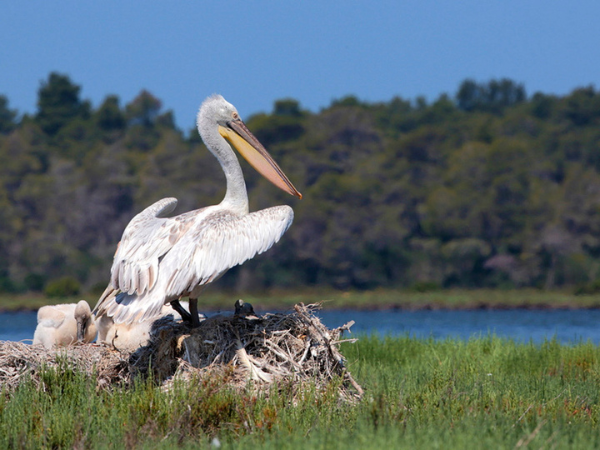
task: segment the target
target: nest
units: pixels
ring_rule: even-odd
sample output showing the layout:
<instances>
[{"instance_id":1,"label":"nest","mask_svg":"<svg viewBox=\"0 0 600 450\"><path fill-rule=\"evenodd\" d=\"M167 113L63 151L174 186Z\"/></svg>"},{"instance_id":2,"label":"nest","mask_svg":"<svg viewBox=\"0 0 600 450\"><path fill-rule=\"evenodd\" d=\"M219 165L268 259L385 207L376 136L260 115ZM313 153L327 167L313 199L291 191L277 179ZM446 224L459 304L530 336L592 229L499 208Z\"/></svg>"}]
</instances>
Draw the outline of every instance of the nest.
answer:
<instances>
[{"instance_id":1,"label":"nest","mask_svg":"<svg viewBox=\"0 0 600 450\"><path fill-rule=\"evenodd\" d=\"M36 385L40 384L42 371L53 368L60 370L67 365L87 374L96 376L98 386L103 387L121 383L131 378L127 359L119 352L104 346L92 344L79 344L55 350L47 350L41 345L30 345L20 342L0 341L0 390L5 389L12 391L25 380L32 380Z\"/></svg>"},{"instance_id":2,"label":"nest","mask_svg":"<svg viewBox=\"0 0 600 450\"><path fill-rule=\"evenodd\" d=\"M83 344L53 351L49 351L40 346L32 346L17 342L0 342L0 385L13 389L27 376L38 384L41 371L46 367L58 367L66 361L78 369L96 377L98 388L109 388L117 384L130 384L136 376L150 376L167 388L176 379L186 380L218 375L226 378L228 386L241 389L249 386L266 391L276 383L294 383L297 387L306 382L314 383L318 388L325 387L333 380L340 380L339 387L341 396L346 399L362 397L363 391L347 369L339 348L340 342L354 342L356 339L342 339L343 332L349 330L353 322L335 329L327 329L315 314L321 304L306 305L299 304L289 313L269 314L259 317L214 316L201 322L200 328L190 329L185 323L173 321L172 315L162 318L153 324L149 344L131 353L122 351L110 345Z\"/></svg>"}]
</instances>

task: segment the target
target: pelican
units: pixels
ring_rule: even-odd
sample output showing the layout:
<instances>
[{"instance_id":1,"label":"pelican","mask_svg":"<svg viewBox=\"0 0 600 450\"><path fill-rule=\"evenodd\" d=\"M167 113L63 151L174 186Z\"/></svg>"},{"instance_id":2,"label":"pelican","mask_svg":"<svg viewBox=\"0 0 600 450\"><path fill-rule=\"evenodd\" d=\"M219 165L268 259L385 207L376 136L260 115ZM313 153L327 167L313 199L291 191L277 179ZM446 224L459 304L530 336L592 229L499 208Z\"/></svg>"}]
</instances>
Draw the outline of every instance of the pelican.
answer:
<instances>
[{"instance_id":1,"label":"pelican","mask_svg":"<svg viewBox=\"0 0 600 450\"><path fill-rule=\"evenodd\" d=\"M234 316L249 319L251 320L258 319L254 310L252 304L251 304L240 299L235 302L234 307Z\"/></svg>"},{"instance_id":2,"label":"pelican","mask_svg":"<svg viewBox=\"0 0 600 450\"><path fill-rule=\"evenodd\" d=\"M38 311L37 318L38 324L34 333L33 344L43 344L48 350L55 346L67 346L77 342L92 342L96 336L96 327L91 312L90 306L84 299L76 304L64 304L43 306Z\"/></svg>"},{"instance_id":3,"label":"pelican","mask_svg":"<svg viewBox=\"0 0 600 450\"><path fill-rule=\"evenodd\" d=\"M141 322L128 324L124 323L115 324L112 318L106 315L102 315L96 322L98 333L97 342L106 344L113 345L120 350L134 351L138 348L147 345L150 339L150 335L154 322L161 317L172 315L175 321L183 319L172 307L166 305L162 307L159 317L147 319ZM182 306L186 308L185 302L182 302Z\"/></svg>"},{"instance_id":4,"label":"pelican","mask_svg":"<svg viewBox=\"0 0 600 450\"><path fill-rule=\"evenodd\" d=\"M293 209L287 205L273 207L250 213L246 187L241 167L232 146L261 174L279 188L298 198L302 196L266 150L247 128L235 108L220 95L213 95L202 103L197 118L198 131L208 149L218 159L226 178L226 193L222 203L167 218L177 204L176 198L166 198L158 201L134 217L125 229L113 260L110 282L94 310L95 317L107 315L117 323L141 322L158 315L165 304L169 304L193 327L199 326L197 299L204 287L221 276L229 269L267 250L280 239L293 220ZM183 297L189 297L189 313L182 308L179 301Z\"/></svg>"}]
</instances>

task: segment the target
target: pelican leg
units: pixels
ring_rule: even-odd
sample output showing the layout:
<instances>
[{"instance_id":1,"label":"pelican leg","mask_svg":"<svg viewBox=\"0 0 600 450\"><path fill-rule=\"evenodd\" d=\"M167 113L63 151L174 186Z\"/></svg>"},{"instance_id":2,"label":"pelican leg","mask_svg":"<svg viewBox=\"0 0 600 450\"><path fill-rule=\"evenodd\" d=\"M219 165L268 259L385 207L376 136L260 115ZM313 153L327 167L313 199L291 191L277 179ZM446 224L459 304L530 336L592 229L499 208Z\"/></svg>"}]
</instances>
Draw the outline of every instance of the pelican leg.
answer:
<instances>
[{"instance_id":1,"label":"pelican leg","mask_svg":"<svg viewBox=\"0 0 600 450\"><path fill-rule=\"evenodd\" d=\"M189 312L185 310L178 300L174 300L170 302L170 304L181 316L183 320L189 323L193 322L192 316Z\"/></svg>"},{"instance_id":2,"label":"pelican leg","mask_svg":"<svg viewBox=\"0 0 600 450\"><path fill-rule=\"evenodd\" d=\"M192 328L195 328L200 326L200 322L198 312L197 298L189 298L189 306L191 318L191 324Z\"/></svg>"}]
</instances>

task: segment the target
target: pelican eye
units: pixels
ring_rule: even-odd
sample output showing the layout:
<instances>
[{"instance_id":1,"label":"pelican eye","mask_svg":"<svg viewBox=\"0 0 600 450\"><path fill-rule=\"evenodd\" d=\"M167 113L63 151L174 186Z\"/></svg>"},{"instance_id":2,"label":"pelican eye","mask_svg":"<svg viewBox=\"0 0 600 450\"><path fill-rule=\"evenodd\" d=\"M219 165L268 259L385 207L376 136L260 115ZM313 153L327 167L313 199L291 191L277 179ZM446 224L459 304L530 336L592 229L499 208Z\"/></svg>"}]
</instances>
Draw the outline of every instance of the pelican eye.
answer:
<instances>
[{"instance_id":1,"label":"pelican eye","mask_svg":"<svg viewBox=\"0 0 600 450\"><path fill-rule=\"evenodd\" d=\"M240 118L237 112L233 112L232 117L235 120L239 120Z\"/></svg>"}]
</instances>

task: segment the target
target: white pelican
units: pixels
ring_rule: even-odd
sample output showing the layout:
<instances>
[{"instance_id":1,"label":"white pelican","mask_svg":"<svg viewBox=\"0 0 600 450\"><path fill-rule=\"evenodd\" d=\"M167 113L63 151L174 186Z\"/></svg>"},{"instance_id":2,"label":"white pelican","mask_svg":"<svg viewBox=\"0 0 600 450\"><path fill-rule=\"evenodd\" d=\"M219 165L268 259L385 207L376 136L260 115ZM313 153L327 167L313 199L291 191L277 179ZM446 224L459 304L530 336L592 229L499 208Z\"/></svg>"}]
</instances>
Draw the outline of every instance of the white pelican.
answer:
<instances>
[{"instance_id":1,"label":"white pelican","mask_svg":"<svg viewBox=\"0 0 600 450\"><path fill-rule=\"evenodd\" d=\"M107 315L117 323L140 322L159 315L163 305L169 303L194 327L199 325L197 299L203 288L231 268L267 250L280 239L293 220L293 210L287 205L273 207L250 213L245 183L241 167L232 149L231 144L260 173L279 188L298 198L302 197L273 159L240 119L236 108L219 95L213 95L202 103L197 118L198 130L206 146L218 160L225 174L227 185L225 197L220 204L170 217L164 217L175 209L176 198L166 198L158 201L134 217L126 228L115 254L111 272L111 281L94 310L96 317ZM178 299L189 296L190 313L182 309Z\"/></svg>"},{"instance_id":2,"label":"white pelican","mask_svg":"<svg viewBox=\"0 0 600 450\"><path fill-rule=\"evenodd\" d=\"M37 319L38 323L34 335L33 344L43 344L48 350L55 346L67 346L77 342L92 342L96 336L96 328L89 304L84 299L76 304L64 304L43 306L38 310Z\"/></svg>"},{"instance_id":3,"label":"white pelican","mask_svg":"<svg viewBox=\"0 0 600 450\"><path fill-rule=\"evenodd\" d=\"M121 350L135 351L136 349L149 343L150 335L154 322L160 318L165 316L172 315L174 320L182 320L181 316L169 306L165 305L161 310L159 317L151 318L138 323L130 323L132 324L123 323L115 324L112 318L106 315L103 315L97 319L96 324L98 331L98 335L97 342L112 345ZM185 310L187 302L181 302Z\"/></svg>"}]
</instances>

